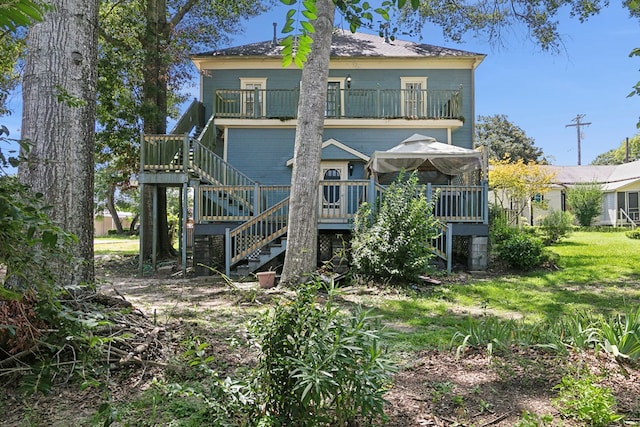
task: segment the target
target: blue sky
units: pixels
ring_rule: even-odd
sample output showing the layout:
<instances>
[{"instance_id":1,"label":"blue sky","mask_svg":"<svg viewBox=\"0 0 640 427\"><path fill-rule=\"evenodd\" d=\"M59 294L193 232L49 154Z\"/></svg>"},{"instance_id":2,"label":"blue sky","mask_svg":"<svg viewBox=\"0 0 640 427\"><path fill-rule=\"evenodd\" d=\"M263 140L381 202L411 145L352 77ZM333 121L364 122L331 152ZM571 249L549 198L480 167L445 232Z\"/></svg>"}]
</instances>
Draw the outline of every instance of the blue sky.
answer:
<instances>
[{"instance_id":1,"label":"blue sky","mask_svg":"<svg viewBox=\"0 0 640 427\"><path fill-rule=\"evenodd\" d=\"M555 54L542 52L528 37L524 29L507 30L504 34L502 47L492 47L485 39L468 37L462 45L444 41L440 30L434 27L423 33L399 38L486 54L486 58L476 71L476 115L504 114L531 137L554 165L576 165L578 160L576 127L566 127L579 114L585 114L583 122L591 122L591 126L583 127L581 156L583 165L590 163L597 155L617 147L627 137L632 137L638 133L636 126L640 115L640 97L627 98L634 84L640 80L640 57L629 58L629 52L640 45L640 20L629 18L628 11L616 2L583 24L565 15L560 17L560 32L563 38L563 51ZM272 39L273 22L278 22L278 29L282 27L282 20L287 8L278 6L271 13L249 20L244 34L233 38L233 46ZM335 24L340 25L340 17Z\"/></svg>"},{"instance_id":2,"label":"blue sky","mask_svg":"<svg viewBox=\"0 0 640 427\"><path fill-rule=\"evenodd\" d=\"M563 37L563 51L555 54L543 52L529 39L524 29L505 30L502 47L492 47L484 38L468 38L461 44L444 41L439 29L431 28L421 34L399 37L404 39L487 54L486 58L476 71L476 115L504 114L531 137L554 165L574 165L578 163L576 127L566 127L577 114L585 114L584 121L592 124L583 128L581 157L583 165L589 163L598 155L618 146L627 137L632 137L639 132L636 127L640 114L640 97L626 98L634 84L640 80L640 57L629 58L628 54L633 48L640 47L640 20L628 18L628 12L616 3L583 24L566 16L560 16L560 32ZM232 46L268 40L273 37L273 22L277 22L280 29L287 7L277 6L269 13L247 21L245 33L234 37ZM11 97L14 114L0 119L10 129L12 137L19 137L21 93L16 93Z\"/></svg>"}]
</instances>

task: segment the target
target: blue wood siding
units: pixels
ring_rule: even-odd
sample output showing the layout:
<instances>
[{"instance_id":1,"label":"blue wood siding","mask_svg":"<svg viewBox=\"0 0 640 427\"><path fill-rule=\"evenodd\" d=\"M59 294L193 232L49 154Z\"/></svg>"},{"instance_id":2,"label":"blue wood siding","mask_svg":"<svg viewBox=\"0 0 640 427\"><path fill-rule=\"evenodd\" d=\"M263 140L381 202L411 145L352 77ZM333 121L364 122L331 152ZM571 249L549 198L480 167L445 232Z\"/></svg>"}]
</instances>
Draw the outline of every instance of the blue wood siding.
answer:
<instances>
[{"instance_id":1,"label":"blue wood siding","mask_svg":"<svg viewBox=\"0 0 640 427\"><path fill-rule=\"evenodd\" d=\"M330 70L330 78L345 78L347 74L351 74L352 80L351 87L353 95L345 95L345 103L348 103L349 96L357 96L357 89L401 89L401 77L427 77L427 90L453 90L462 86L462 95L464 126L452 133L452 144L466 148L472 148L473 133L472 126L473 121L472 96L472 70L464 69L445 70L437 69L425 69L423 70ZM251 70L215 70L203 79L203 94L206 114L211 114L214 106L214 91L222 89L240 89L241 83L240 78L267 78L266 89L286 89L290 90L299 88L299 83L301 74L300 70ZM287 116L286 112L281 112L282 116ZM444 141L447 139L440 136L440 140Z\"/></svg>"},{"instance_id":2,"label":"blue wood siding","mask_svg":"<svg viewBox=\"0 0 640 427\"><path fill-rule=\"evenodd\" d=\"M286 166L286 162L292 158L295 138L295 129L233 128L228 131L227 161L250 178L263 184L276 185L289 185L291 177L291 167ZM384 151L398 144L403 140L415 133L420 133L443 141L447 133L439 130L411 129L325 129L323 140L334 139L368 156L372 155L375 150ZM354 173L351 179L361 179L364 173L362 160L334 146L328 146L322 151L322 160L345 160L354 162Z\"/></svg>"}]
</instances>

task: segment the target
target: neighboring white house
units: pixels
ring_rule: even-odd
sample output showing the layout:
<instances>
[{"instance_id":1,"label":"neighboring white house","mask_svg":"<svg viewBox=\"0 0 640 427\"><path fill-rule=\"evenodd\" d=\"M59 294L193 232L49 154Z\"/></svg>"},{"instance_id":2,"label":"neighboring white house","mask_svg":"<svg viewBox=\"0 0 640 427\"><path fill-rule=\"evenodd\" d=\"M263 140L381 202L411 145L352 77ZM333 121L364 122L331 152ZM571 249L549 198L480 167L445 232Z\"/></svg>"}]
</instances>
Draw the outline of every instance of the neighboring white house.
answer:
<instances>
[{"instance_id":1,"label":"neighboring white house","mask_svg":"<svg viewBox=\"0 0 640 427\"><path fill-rule=\"evenodd\" d=\"M601 185L603 192L602 211L600 217L594 220L594 225L605 225L616 226L627 225L634 221L635 225L640 225L639 197L640 193L640 160L619 165L553 166L544 166L555 174L551 190L543 196L547 206L544 210L534 206L532 217L534 223L538 224L541 218L548 214L550 210L568 210L565 199L566 189L578 184L597 183Z\"/></svg>"}]
</instances>

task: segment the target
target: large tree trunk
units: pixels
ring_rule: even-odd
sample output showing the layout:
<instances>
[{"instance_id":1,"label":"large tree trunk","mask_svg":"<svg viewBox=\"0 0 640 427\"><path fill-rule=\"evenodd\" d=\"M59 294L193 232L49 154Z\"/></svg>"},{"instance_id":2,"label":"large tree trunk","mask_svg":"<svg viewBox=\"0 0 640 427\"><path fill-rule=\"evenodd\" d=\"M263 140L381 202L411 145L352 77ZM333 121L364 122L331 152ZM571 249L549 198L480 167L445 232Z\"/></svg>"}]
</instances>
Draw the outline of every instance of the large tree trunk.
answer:
<instances>
[{"instance_id":1,"label":"large tree trunk","mask_svg":"<svg viewBox=\"0 0 640 427\"><path fill-rule=\"evenodd\" d=\"M46 202L52 206L51 216L63 229L76 235L78 239L72 250L81 262L74 268L59 265L60 279L63 283L76 284L94 279L93 245L93 192L96 85L98 0L48 0L54 9L45 15L43 22L36 24L29 30L23 88L22 138L30 140L33 144L27 163L20 165L18 177L21 181L32 186L33 191L44 194Z\"/></svg>"},{"instance_id":2,"label":"large tree trunk","mask_svg":"<svg viewBox=\"0 0 640 427\"><path fill-rule=\"evenodd\" d=\"M307 275L317 268L317 237L318 189L320 173L321 148L324 123L329 65L335 6L332 0L316 0L318 18L314 23L315 31L312 35L313 41L312 50L302 72L300 97L295 141L287 238L287 248L281 281L284 286L294 286L304 281Z\"/></svg>"},{"instance_id":3,"label":"large tree trunk","mask_svg":"<svg viewBox=\"0 0 640 427\"><path fill-rule=\"evenodd\" d=\"M144 132L148 134L166 134L168 65L165 55L165 50L170 38L170 27L167 21L167 9L166 0L147 0L145 13L146 25L146 33L141 41L145 55L145 79L143 85L143 97L146 113L143 119ZM159 187L157 199L157 214L156 218L158 227L157 254L159 258L171 257L176 255L170 239L167 217L167 196L165 187ZM141 224L145 238L142 255L143 259L148 259L152 251L153 217L152 202L154 189L150 186L145 186L145 194L141 195L145 200L145 204L141 213Z\"/></svg>"}]
</instances>

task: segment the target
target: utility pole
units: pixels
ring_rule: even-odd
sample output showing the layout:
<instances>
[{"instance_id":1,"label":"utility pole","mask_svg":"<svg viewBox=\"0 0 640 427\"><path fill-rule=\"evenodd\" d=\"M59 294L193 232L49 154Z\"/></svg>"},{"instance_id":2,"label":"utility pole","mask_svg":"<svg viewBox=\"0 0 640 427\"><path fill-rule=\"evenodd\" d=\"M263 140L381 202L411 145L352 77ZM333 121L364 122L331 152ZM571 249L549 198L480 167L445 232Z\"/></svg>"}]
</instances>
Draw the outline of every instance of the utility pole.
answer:
<instances>
[{"instance_id":1,"label":"utility pole","mask_svg":"<svg viewBox=\"0 0 640 427\"><path fill-rule=\"evenodd\" d=\"M568 127L575 126L577 131L578 156L578 165L581 165L581 126L587 126L591 124L591 122L581 122L582 118L586 117L585 116L584 114L578 114L572 121L576 123L574 124L568 124L564 127Z\"/></svg>"}]
</instances>

